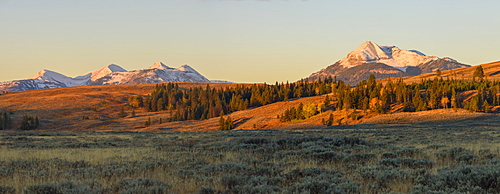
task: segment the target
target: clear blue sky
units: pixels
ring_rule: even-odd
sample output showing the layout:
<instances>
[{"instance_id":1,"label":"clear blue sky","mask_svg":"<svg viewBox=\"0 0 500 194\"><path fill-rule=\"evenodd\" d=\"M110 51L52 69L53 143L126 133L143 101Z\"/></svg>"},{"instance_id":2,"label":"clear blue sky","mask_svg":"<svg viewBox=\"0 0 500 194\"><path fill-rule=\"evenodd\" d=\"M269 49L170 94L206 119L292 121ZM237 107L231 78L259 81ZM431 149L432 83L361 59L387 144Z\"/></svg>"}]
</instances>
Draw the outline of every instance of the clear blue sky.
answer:
<instances>
[{"instance_id":1,"label":"clear blue sky","mask_svg":"<svg viewBox=\"0 0 500 194\"><path fill-rule=\"evenodd\" d=\"M500 60L500 1L441 0L427 1L390 1L280 0L170 0L164 1L106 0L0 0L0 81L28 78L44 68L73 76L97 69L112 63L117 64L128 70L147 68L155 62L161 61L172 67L188 64L210 79L228 80L238 82L254 82L295 81L321 69L341 59L365 41L370 40L380 45L395 45L402 49L416 49L428 55L453 58L463 63L474 65Z\"/></svg>"}]
</instances>

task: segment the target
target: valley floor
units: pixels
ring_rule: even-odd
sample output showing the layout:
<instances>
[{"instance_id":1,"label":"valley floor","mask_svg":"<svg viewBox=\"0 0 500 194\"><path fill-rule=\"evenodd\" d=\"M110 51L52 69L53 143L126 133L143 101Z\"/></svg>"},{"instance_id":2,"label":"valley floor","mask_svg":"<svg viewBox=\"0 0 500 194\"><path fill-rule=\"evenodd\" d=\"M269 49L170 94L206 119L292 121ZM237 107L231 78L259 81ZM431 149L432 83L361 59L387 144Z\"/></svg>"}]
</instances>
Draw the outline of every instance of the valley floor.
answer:
<instances>
[{"instance_id":1,"label":"valley floor","mask_svg":"<svg viewBox=\"0 0 500 194\"><path fill-rule=\"evenodd\" d=\"M292 130L183 131L127 132L32 132L7 131L0 133L0 193L18 192L35 193L43 192L124 193L128 192L213 193L217 191L235 193L375 193L400 192L405 193L451 193L455 192L476 193L500 193L498 177L500 170L500 121L497 115L485 115L472 119L466 118L452 122L443 122L404 124L366 124L334 126L322 129Z\"/></svg>"}]
</instances>

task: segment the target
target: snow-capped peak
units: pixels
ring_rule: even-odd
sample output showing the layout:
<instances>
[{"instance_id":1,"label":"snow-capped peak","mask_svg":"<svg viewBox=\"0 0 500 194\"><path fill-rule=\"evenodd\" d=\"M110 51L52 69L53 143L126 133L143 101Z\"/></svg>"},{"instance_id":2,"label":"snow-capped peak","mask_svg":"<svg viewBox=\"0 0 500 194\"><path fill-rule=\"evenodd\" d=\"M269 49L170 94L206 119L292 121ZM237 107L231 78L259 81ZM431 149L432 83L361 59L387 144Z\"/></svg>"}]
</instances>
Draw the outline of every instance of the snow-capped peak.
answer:
<instances>
[{"instance_id":1,"label":"snow-capped peak","mask_svg":"<svg viewBox=\"0 0 500 194\"><path fill-rule=\"evenodd\" d=\"M78 77L86 76L90 76L90 80L93 81L94 81L115 72L127 72L126 70L119 66L115 64L111 64L104 67L94 71L88 72Z\"/></svg>"},{"instance_id":2,"label":"snow-capped peak","mask_svg":"<svg viewBox=\"0 0 500 194\"><path fill-rule=\"evenodd\" d=\"M340 63L343 67L349 68L366 63L374 63L374 62L387 64L387 65L395 67L400 67L415 66L432 61L440 58L432 56L427 56L421 52L414 50L403 50L395 46L379 46L375 43L371 41L367 41L353 51L348 54L347 57L341 60Z\"/></svg>"},{"instance_id":3,"label":"snow-capped peak","mask_svg":"<svg viewBox=\"0 0 500 194\"><path fill-rule=\"evenodd\" d=\"M348 54L346 58L353 60L368 61L366 62L390 58L378 45L371 41L367 41L350 53Z\"/></svg>"},{"instance_id":4,"label":"snow-capped peak","mask_svg":"<svg viewBox=\"0 0 500 194\"><path fill-rule=\"evenodd\" d=\"M183 65L178 68L171 68L160 62L158 62L149 68L131 71L127 71L118 65L111 64L97 70L88 72L76 77L68 77L62 74L48 70L43 70L28 79L11 81L0 84L0 91L17 91L38 89L55 88L78 86L97 85L122 84L142 84L168 82L212 82L206 78L191 67L187 65Z\"/></svg>"},{"instance_id":5,"label":"snow-capped peak","mask_svg":"<svg viewBox=\"0 0 500 194\"><path fill-rule=\"evenodd\" d=\"M83 85L86 81L85 79L75 79L56 72L44 69L32 77L27 80L32 80L40 83L40 88L44 88L49 87L47 88L52 88L53 86L50 87L46 84L51 85L66 86L79 86Z\"/></svg>"},{"instance_id":6,"label":"snow-capped peak","mask_svg":"<svg viewBox=\"0 0 500 194\"><path fill-rule=\"evenodd\" d=\"M151 69L165 69L163 70L168 69L172 69L161 62L156 62L158 63L154 63L151 67L148 68Z\"/></svg>"},{"instance_id":7,"label":"snow-capped peak","mask_svg":"<svg viewBox=\"0 0 500 194\"><path fill-rule=\"evenodd\" d=\"M28 79L36 79L57 78L69 78L66 76L61 74L50 70L45 69L39 72L35 75Z\"/></svg>"},{"instance_id":8,"label":"snow-capped peak","mask_svg":"<svg viewBox=\"0 0 500 194\"><path fill-rule=\"evenodd\" d=\"M176 70L188 72L196 72L197 74L197 71L193 69L193 68L186 64L185 64L180 67L176 69Z\"/></svg>"},{"instance_id":9,"label":"snow-capped peak","mask_svg":"<svg viewBox=\"0 0 500 194\"><path fill-rule=\"evenodd\" d=\"M115 64L109 64L111 65L107 65L106 67L113 72L123 72L127 71L123 68Z\"/></svg>"}]
</instances>

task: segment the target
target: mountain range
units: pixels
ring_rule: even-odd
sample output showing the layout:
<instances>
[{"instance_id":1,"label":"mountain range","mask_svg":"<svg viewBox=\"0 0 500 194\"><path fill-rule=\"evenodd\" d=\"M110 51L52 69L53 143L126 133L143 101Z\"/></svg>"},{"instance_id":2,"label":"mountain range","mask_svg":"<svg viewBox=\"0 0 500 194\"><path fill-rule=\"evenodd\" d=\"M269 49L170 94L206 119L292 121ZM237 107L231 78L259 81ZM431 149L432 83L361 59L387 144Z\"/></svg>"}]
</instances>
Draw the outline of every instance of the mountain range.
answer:
<instances>
[{"instance_id":1,"label":"mountain range","mask_svg":"<svg viewBox=\"0 0 500 194\"><path fill-rule=\"evenodd\" d=\"M380 46L371 41L367 41L351 52L344 58L329 66L317 72L310 75L307 79L311 81L329 77L336 77L337 80L342 80L347 83L354 85L363 80L367 80L372 73L378 79L382 79L392 77L400 77L415 76L440 70L442 71L466 67L470 67L470 65L463 64L453 59L447 57L441 58L434 56L428 56L417 50L404 50L394 46ZM0 83L0 92L5 91L17 91L78 86L97 85L113 85L122 84L126 85L155 83L166 82L226 82L224 81L209 80L194 69L186 64L178 68L171 68L160 62L158 62L148 68L134 71L128 71L119 66L114 64L108 65L100 69L94 71L88 72L74 78L49 70L42 70L34 76L28 79L11 81Z\"/></svg>"},{"instance_id":2,"label":"mountain range","mask_svg":"<svg viewBox=\"0 0 500 194\"><path fill-rule=\"evenodd\" d=\"M178 68L171 68L160 62L158 62L148 68L134 71L128 71L117 65L111 64L97 70L85 73L79 76L72 78L56 72L48 70L43 70L38 73L29 79L12 81L0 83L0 91L19 91L41 89L79 86L96 85L111 85L122 84L126 85L168 82L222 82L220 81L211 81L186 64Z\"/></svg>"},{"instance_id":3,"label":"mountain range","mask_svg":"<svg viewBox=\"0 0 500 194\"><path fill-rule=\"evenodd\" d=\"M399 77L414 76L426 73L434 72L438 70L447 70L466 67L470 67L470 65L460 63L453 59L447 57L441 58L434 56L428 56L417 50L403 50L395 46L379 46L375 43L371 41L367 41L351 52L343 59L309 76L307 80L315 80L331 76L353 85L359 83L360 81L368 79L372 73L377 79L381 79L391 77Z\"/></svg>"}]
</instances>

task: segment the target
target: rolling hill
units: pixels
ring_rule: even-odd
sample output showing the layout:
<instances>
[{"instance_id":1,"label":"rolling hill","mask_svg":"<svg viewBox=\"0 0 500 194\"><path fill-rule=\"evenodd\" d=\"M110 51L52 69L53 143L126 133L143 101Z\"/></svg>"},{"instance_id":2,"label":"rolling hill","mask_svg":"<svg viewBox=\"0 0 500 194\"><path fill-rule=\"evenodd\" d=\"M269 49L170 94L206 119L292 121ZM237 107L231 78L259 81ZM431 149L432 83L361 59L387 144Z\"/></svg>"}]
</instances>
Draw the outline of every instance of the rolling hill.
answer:
<instances>
[{"instance_id":1,"label":"rolling hill","mask_svg":"<svg viewBox=\"0 0 500 194\"><path fill-rule=\"evenodd\" d=\"M11 92L0 95L0 112L6 111L12 113L13 126L19 126L24 115L39 117L41 125L36 131L116 131L124 130L139 131L173 130L190 131L218 130L219 122L219 117L203 120L196 120L165 122L171 115L169 111L149 112L142 108L134 109L135 116L132 116L132 107L128 106L128 97L135 95L147 95L154 89L156 84L142 84L140 85L109 85L74 87ZM431 123L460 122L485 115L484 113L471 113L464 110L455 111L451 109L440 109L413 113L399 112L399 105L394 105L392 114L385 114L381 115L369 112L365 113L360 110L355 111L361 118L355 120L348 117L354 110L343 111L333 111L329 109L315 116L304 120L288 122L280 122L276 115L284 113L286 109L297 106L301 103L306 104L323 102L325 96L315 96L288 100L284 102L279 102L255 108L234 112L228 115L233 119L236 130L269 129L313 129L327 128L322 123L322 119L327 119L331 112L342 125L361 124L401 124L429 122ZM486 73L491 78L495 77L495 72L500 69L500 63L483 64ZM207 83L179 83L180 89L188 89L194 87L205 87ZM212 88L233 87L239 84L227 83L208 83ZM407 80L419 80L426 77L432 78L436 75L431 73L415 77L403 78ZM458 70L453 70L457 73L470 74L474 67ZM442 76L455 75L450 71L443 71ZM127 115L123 118L119 117L122 107ZM145 128L145 122L151 119L152 125ZM474 91L465 93L469 96L474 95ZM498 107L494 107L493 111L498 111Z\"/></svg>"},{"instance_id":2,"label":"rolling hill","mask_svg":"<svg viewBox=\"0 0 500 194\"><path fill-rule=\"evenodd\" d=\"M444 79L468 80L472 80L473 74L477 67L478 66L473 66L469 67L461 68L456 69L441 71L441 76L438 76L436 72L429 73L423 74L417 76L413 76L398 78L389 78L382 81L384 82L390 80L395 80L402 79L406 83L420 83L422 79L433 79L437 77L441 77ZM496 61L498 62L494 62L483 64L481 64L485 75L484 79L493 81L496 80L500 80L500 61Z\"/></svg>"}]
</instances>

